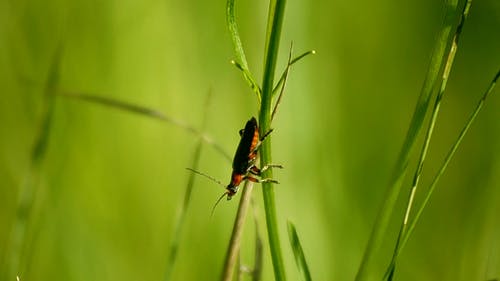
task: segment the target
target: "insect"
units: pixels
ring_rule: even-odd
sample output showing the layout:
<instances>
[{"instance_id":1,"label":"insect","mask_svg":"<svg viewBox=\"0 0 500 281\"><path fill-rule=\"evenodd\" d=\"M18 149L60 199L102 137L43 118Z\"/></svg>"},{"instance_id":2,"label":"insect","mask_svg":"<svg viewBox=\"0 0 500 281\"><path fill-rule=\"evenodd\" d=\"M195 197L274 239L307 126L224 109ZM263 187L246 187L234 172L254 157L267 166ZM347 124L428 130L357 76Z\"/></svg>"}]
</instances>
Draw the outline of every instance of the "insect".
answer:
<instances>
[{"instance_id":1,"label":"insect","mask_svg":"<svg viewBox=\"0 0 500 281\"><path fill-rule=\"evenodd\" d=\"M279 183L275 179L261 178L261 173L270 168L284 168L280 165L276 164L268 164L259 169L255 164L259 147L265 139L273 130L271 129L262 136L259 135L259 128L256 119L253 117L247 121L245 127L239 131L240 136L241 138L233 159L231 176L229 184L225 186L216 179L205 174L189 168L187 169L197 174L204 176L225 187L227 189L218 199L214 207L219 203L221 199L227 196L227 200L229 200L238 192L238 187L243 181L247 180L258 183L267 182Z\"/></svg>"}]
</instances>

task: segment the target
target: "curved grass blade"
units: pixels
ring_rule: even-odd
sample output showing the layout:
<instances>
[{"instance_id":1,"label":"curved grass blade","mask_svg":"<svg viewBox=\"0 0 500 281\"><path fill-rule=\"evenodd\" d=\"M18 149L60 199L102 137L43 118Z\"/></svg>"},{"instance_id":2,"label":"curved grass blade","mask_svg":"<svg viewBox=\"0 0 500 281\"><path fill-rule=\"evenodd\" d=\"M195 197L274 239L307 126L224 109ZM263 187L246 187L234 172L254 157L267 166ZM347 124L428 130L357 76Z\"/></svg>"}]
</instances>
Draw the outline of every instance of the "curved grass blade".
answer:
<instances>
[{"instance_id":1,"label":"curved grass blade","mask_svg":"<svg viewBox=\"0 0 500 281\"><path fill-rule=\"evenodd\" d=\"M237 59L232 62L237 68L241 70L245 79L256 94L258 98L259 104L261 101L261 90L259 86L253 77L249 69L248 65L242 44L239 34L238 29L235 18L234 0L228 0L226 7L226 20L227 24L233 44L235 54Z\"/></svg>"},{"instance_id":2,"label":"curved grass blade","mask_svg":"<svg viewBox=\"0 0 500 281\"><path fill-rule=\"evenodd\" d=\"M492 92L500 76L500 69L490 84L487 91L483 94L474 111L463 128L454 144L448 153L441 167L431 183L429 188L422 203L417 211L406 232L401 234L401 242L399 246L395 251L393 260L386 273L387 279L391 275L395 268L396 261L406 244L423 212L429 201L435 189L437 184L457 150L463 139L482 108L486 99Z\"/></svg>"},{"instance_id":3,"label":"curved grass blade","mask_svg":"<svg viewBox=\"0 0 500 281\"><path fill-rule=\"evenodd\" d=\"M298 269L301 274L303 281L310 281L312 280L308 266L305 257L295 226L292 222L288 221L287 224L289 239L295 258L296 264Z\"/></svg>"},{"instance_id":4,"label":"curved grass blade","mask_svg":"<svg viewBox=\"0 0 500 281\"><path fill-rule=\"evenodd\" d=\"M245 69L241 64L234 60L231 60L231 63L237 68L241 71L245 79L254 93L257 95L258 101L260 104L261 100L261 89L260 87L255 80L248 69Z\"/></svg>"},{"instance_id":5,"label":"curved grass blade","mask_svg":"<svg viewBox=\"0 0 500 281\"><path fill-rule=\"evenodd\" d=\"M150 108L118 100L91 94L66 92L62 92L57 95L72 98L106 106L149 117L156 119L163 122L171 124L184 130L200 138L204 142L211 146L229 161L232 161L232 157L219 145L210 137L205 134L194 127L180 120L168 116L157 110Z\"/></svg>"},{"instance_id":6,"label":"curved grass blade","mask_svg":"<svg viewBox=\"0 0 500 281\"><path fill-rule=\"evenodd\" d=\"M448 54L445 66L439 91L435 100L433 109L424 140L424 143L420 153L419 159L416 171L415 171L404 217L401 225L396 244L390 264L390 268L386 274L387 280L391 280L394 273L396 262L401 240L406 234L410 214L412 209L415 196L423 169L427 153L440 109L441 102L444 95L450 73L458 47L458 43L464 23L469 11L472 0L468 0L465 5L458 25L454 36L453 36L451 48Z\"/></svg>"},{"instance_id":7,"label":"curved grass blade","mask_svg":"<svg viewBox=\"0 0 500 281\"><path fill-rule=\"evenodd\" d=\"M455 34L453 27L455 25L457 14L458 0L448 0L446 4L446 14L442 23L433 51L428 69L412 119L392 174L387 192L386 191L385 199L378 214L364 254L356 276L356 281L369 280L377 280L376 273L377 256L384 240L396 202L401 190L403 181L406 174L410 156L423 125L424 120L430 107L431 98L437 89L437 83L440 82L439 77L444 70L446 60L451 48L451 42Z\"/></svg>"}]
</instances>

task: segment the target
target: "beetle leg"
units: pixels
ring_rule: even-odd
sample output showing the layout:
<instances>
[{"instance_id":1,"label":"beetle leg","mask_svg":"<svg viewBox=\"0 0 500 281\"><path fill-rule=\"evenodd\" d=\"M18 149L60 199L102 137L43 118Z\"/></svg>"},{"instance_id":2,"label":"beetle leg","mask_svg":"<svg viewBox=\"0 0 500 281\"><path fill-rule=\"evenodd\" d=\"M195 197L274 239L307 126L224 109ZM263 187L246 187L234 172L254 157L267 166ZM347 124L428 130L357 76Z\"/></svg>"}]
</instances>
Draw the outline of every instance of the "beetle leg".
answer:
<instances>
[{"instance_id":1,"label":"beetle leg","mask_svg":"<svg viewBox=\"0 0 500 281\"><path fill-rule=\"evenodd\" d=\"M248 172L254 175L258 176L262 175L261 174L262 169L261 171L257 166L253 165L251 165L248 170Z\"/></svg>"},{"instance_id":2,"label":"beetle leg","mask_svg":"<svg viewBox=\"0 0 500 281\"><path fill-rule=\"evenodd\" d=\"M278 168L283 169L283 166L279 164L268 164L264 166L260 169L260 172L263 172L270 168Z\"/></svg>"},{"instance_id":3,"label":"beetle leg","mask_svg":"<svg viewBox=\"0 0 500 281\"><path fill-rule=\"evenodd\" d=\"M244 177L244 180L248 180L256 183L273 182L272 183L278 184L280 183L276 180L267 178L265 179L261 179L255 178L251 176L248 176L248 175Z\"/></svg>"},{"instance_id":4,"label":"beetle leg","mask_svg":"<svg viewBox=\"0 0 500 281\"><path fill-rule=\"evenodd\" d=\"M283 167L282 165L278 164L268 164L259 169L259 168L254 165L251 165L247 171L254 175L259 176L261 175L261 173L269 169L270 168L278 168L282 169Z\"/></svg>"}]
</instances>

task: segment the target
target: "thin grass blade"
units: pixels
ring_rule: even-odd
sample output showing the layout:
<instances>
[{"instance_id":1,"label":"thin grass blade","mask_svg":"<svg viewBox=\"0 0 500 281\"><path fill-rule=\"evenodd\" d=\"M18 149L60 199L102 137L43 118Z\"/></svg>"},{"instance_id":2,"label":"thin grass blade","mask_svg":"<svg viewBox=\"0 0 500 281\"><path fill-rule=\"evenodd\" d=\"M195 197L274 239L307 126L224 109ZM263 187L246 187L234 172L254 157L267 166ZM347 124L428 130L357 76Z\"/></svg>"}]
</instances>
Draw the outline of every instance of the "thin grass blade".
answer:
<instances>
[{"instance_id":1,"label":"thin grass blade","mask_svg":"<svg viewBox=\"0 0 500 281\"><path fill-rule=\"evenodd\" d=\"M443 71L447 55L451 47L451 41L454 35L453 28L456 24L458 0L448 0L446 4L446 13L442 24L433 51L425 79L403 144L393 171L389 184L389 188L384 197L385 199L378 214L369 239L359 268L355 280L359 281L366 280L378 280L377 273L378 254L385 237L396 202L401 190L403 180L407 172L408 162L418 136L422 128L425 117L430 107L431 98L437 90L437 85L440 75Z\"/></svg>"},{"instance_id":2,"label":"thin grass blade","mask_svg":"<svg viewBox=\"0 0 500 281\"><path fill-rule=\"evenodd\" d=\"M283 74L283 79L281 89L271 115L271 123L274 119L274 117L277 111L277 109L281 102L286 85L287 80L289 73L290 68L293 49L293 41L290 45L290 49L289 54L287 65ZM274 89L273 91L273 97L274 95ZM279 81L278 84L280 84Z\"/></svg>"},{"instance_id":3,"label":"thin grass blade","mask_svg":"<svg viewBox=\"0 0 500 281\"><path fill-rule=\"evenodd\" d=\"M250 71L239 34L238 29L235 18L234 0L228 0L226 7L226 20L227 24L233 44L235 54L237 59L232 62L237 68L241 70L244 77L247 82L252 89L256 94L260 104L261 98L261 90L259 86Z\"/></svg>"},{"instance_id":4,"label":"thin grass blade","mask_svg":"<svg viewBox=\"0 0 500 281\"><path fill-rule=\"evenodd\" d=\"M31 153L30 160L30 165L27 171L20 189L17 205L16 216L8 238L7 247L4 260L8 265L2 266L4 271L3 275L3 280L13 280L16 275L19 275L25 265L25 260L28 260L27 253L28 242L27 231L32 224L33 216L33 207L39 183L39 175L43 160L45 159L48 144L54 109L54 97L53 93L56 92L59 85L61 60L63 49L61 44L56 51L50 67L44 92L43 111L42 110L41 120Z\"/></svg>"},{"instance_id":5,"label":"thin grass blade","mask_svg":"<svg viewBox=\"0 0 500 281\"><path fill-rule=\"evenodd\" d=\"M194 173L190 173L188 178L188 182L186 187L182 205L179 211L174 228L173 237L170 243L169 248L169 253L164 278L165 281L171 280L172 273L177 259L177 255L180 243L182 236L182 232L185 222L186 215L190 204L192 191L194 185L195 175ZM201 154L203 142L201 138L200 138L197 144L191 165L192 169L197 170ZM202 122L201 130L204 131L206 127L208 118L208 111L209 105L211 98L213 92L209 91L206 98L204 108L204 112Z\"/></svg>"},{"instance_id":6,"label":"thin grass blade","mask_svg":"<svg viewBox=\"0 0 500 281\"><path fill-rule=\"evenodd\" d=\"M422 203L418 209L413 219L409 225L407 231L403 237L396 255L395 260L398 257L402 250L405 246L411 235L422 214L430 199L441 177L444 173L450 162L457 150L463 139L469 130L472 124L483 107L487 97L492 93L495 86L500 76L500 69L490 84L487 91L483 95L476 107L474 111L469 118L466 124L463 128L454 144L446 156L444 161L436 175L431 183L429 188L426 193L425 197Z\"/></svg>"},{"instance_id":7,"label":"thin grass blade","mask_svg":"<svg viewBox=\"0 0 500 281\"><path fill-rule=\"evenodd\" d=\"M297 267L301 275L303 281L310 281L312 280L308 266L305 257L299 238L295 227L292 222L288 221L287 223L289 239L290 244L292 248L294 254Z\"/></svg>"},{"instance_id":8,"label":"thin grass blade","mask_svg":"<svg viewBox=\"0 0 500 281\"><path fill-rule=\"evenodd\" d=\"M413 205L414 199L418 188L419 182L423 169L426 157L430 144L436 121L439 114L441 102L443 98L458 46L458 44L462 29L469 12L472 0L468 0L464 6L460 20L453 37L451 47L448 54L441 81L438 94L436 96L431 116L424 140L424 143L421 149L416 171L415 171L404 217L401 225L396 244L390 264L388 272L386 275L388 281L392 280L396 264L396 260L398 255L401 239L406 235L409 219Z\"/></svg>"},{"instance_id":9,"label":"thin grass blade","mask_svg":"<svg viewBox=\"0 0 500 281\"><path fill-rule=\"evenodd\" d=\"M168 116L157 110L151 108L130 103L114 99L92 94L66 92L62 92L57 95L84 101L128 112L148 117L173 125L186 131L200 138L204 142L211 146L219 153L230 162L232 161L231 156L218 144L211 138L191 125L172 117Z\"/></svg>"},{"instance_id":10,"label":"thin grass blade","mask_svg":"<svg viewBox=\"0 0 500 281\"><path fill-rule=\"evenodd\" d=\"M292 59L287 65L287 66L281 76L273 90L273 96L277 93L278 89L282 88L281 86L286 78L288 70L288 68L298 62L305 57L309 55L315 55L316 53L316 51L315 50L311 50L306 52Z\"/></svg>"}]
</instances>

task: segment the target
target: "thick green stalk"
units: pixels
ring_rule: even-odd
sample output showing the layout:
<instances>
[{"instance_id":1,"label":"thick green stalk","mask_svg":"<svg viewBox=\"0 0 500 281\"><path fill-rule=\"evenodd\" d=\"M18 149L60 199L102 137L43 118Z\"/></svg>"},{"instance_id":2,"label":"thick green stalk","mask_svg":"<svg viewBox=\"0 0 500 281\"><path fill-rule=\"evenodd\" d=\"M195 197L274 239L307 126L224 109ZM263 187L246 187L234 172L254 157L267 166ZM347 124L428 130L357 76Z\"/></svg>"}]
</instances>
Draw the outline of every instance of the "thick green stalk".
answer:
<instances>
[{"instance_id":1,"label":"thick green stalk","mask_svg":"<svg viewBox=\"0 0 500 281\"><path fill-rule=\"evenodd\" d=\"M265 51L264 72L262 90L262 99L259 117L260 131L261 135L270 130L271 112L272 97L274 78L279 47L282 23L283 22L286 0L271 0L269 8L267 32ZM267 229L271 254L275 277L276 280L286 280L284 267L280 243L275 202L274 187L270 181L263 184L263 194ZM271 152L271 137L268 137L263 143L260 149L261 166L272 163ZM263 178L272 178L272 171L270 169L264 172Z\"/></svg>"}]
</instances>

